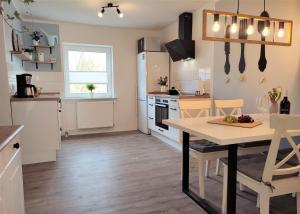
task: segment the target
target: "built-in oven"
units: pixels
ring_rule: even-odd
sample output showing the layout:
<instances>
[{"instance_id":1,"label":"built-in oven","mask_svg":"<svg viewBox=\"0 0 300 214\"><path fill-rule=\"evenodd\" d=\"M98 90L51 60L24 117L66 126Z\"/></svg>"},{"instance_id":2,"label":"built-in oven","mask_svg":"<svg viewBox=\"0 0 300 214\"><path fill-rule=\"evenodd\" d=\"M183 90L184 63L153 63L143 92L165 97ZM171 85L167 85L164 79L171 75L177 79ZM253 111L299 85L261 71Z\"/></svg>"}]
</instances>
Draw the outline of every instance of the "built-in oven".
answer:
<instances>
[{"instance_id":1,"label":"built-in oven","mask_svg":"<svg viewBox=\"0 0 300 214\"><path fill-rule=\"evenodd\" d=\"M161 122L164 120L169 119L169 103L167 99L160 98L156 98L155 103L155 122L156 126L157 126L168 131L169 127Z\"/></svg>"}]
</instances>

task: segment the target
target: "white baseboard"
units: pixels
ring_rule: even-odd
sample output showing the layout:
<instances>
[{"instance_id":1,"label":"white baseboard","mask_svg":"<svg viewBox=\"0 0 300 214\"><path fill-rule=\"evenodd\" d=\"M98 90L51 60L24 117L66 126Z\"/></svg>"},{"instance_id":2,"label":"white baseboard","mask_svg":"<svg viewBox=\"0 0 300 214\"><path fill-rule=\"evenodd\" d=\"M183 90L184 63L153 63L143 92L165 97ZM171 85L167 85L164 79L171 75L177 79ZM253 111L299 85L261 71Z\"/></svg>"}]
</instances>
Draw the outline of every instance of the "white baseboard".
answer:
<instances>
[{"instance_id":1,"label":"white baseboard","mask_svg":"<svg viewBox=\"0 0 300 214\"><path fill-rule=\"evenodd\" d=\"M180 143L171 139L168 138L164 136L157 132L151 130L151 135L157 138L167 144L171 146L179 151L182 151L182 147Z\"/></svg>"}]
</instances>

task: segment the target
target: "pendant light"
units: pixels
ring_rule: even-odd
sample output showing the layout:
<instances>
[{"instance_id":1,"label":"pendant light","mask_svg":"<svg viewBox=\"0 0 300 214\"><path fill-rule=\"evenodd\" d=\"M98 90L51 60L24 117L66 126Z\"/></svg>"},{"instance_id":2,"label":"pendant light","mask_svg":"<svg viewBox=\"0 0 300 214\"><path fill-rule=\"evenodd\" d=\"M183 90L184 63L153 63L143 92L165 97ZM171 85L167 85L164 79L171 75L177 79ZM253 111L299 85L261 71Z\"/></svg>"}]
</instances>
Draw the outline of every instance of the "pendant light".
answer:
<instances>
[{"instance_id":1,"label":"pendant light","mask_svg":"<svg viewBox=\"0 0 300 214\"><path fill-rule=\"evenodd\" d=\"M279 38L285 37L283 36L285 35L284 28L284 22L279 22L279 29L277 35Z\"/></svg>"},{"instance_id":2,"label":"pendant light","mask_svg":"<svg viewBox=\"0 0 300 214\"><path fill-rule=\"evenodd\" d=\"M251 18L247 20L247 26L248 24L247 31L248 36L249 35L253 35L255 31L254 28L254 18Z\"/></svg>"},{"instance_id":3,"label":"pendant light","mask_svg":"<svg viewBox=\"0 0 300 214\"><path fill-rule=\"evenodd\" d=\"M232 23L230 29L231 34L233 34L237 33L238 29L237 22L237 16L233 16L232 19Z\"/></svg>"},{"instance_id":4,"label":"pendant light","mask_svg":"<svg viewBox=\"0 0 300 214\"><path fill-rule=\"evenodd\" d=\"M262 34L264 37L268 37L270 34L270 22L266 21L264 23L264 28L262 32Z\"/></svg>"},{"instance_id":5,"label":"pendant light","mask_svg":"<svg viewBox=\"0 0 300 214\"><path fill-rule=\"evenodd\" d=\"M220 14L214 14L214 23L212 28L213 32L218 32L220 30L219 15Z\"/></svg>"}]
</instances>

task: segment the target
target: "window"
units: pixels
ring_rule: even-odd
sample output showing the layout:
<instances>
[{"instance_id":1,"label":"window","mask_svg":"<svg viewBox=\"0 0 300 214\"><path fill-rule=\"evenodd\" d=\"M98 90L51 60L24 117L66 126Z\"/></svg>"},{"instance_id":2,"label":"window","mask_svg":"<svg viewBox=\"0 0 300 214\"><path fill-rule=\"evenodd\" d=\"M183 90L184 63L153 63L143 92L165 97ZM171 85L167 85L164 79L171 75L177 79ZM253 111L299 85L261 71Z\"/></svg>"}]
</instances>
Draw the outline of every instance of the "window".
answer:
<instances>
[{"instance_id":1,"label":"window","mask_svg":"<svg viewBox=\"0 0 300 214\"><path fill-rule=\"evenodd\" d=\"M65 96L75 98L91 98L90 92L86 86L88 84L92 84L95 86L95 90L93 92L93 98L113 98L113 89L112 54L112 47L106 46L89 45L73 44L65 44L64 47L65 73Z\"/></svg>"}]
</instances>

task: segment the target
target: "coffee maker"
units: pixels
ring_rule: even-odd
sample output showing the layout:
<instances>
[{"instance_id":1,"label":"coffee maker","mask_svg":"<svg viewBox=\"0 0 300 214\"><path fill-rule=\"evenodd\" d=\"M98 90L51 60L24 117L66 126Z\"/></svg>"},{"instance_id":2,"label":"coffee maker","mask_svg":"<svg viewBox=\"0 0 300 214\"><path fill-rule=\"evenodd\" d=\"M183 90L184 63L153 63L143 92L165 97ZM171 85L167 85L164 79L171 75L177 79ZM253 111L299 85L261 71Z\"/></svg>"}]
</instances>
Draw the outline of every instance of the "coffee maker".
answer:
<instances>
[{"instance_id":1,"label":"coffee maker","mask_svg":"<svg viewBox=\"0 0 300 214\"><path fill-rule=\"evenodd\" d=\"M16 97L21 98L33 98L35 95L37 91L35 86L31 84L32 75L30 74L22 74L20 75L16 75L17 85L17 90Z\"/></svg>"}]
</instances>

